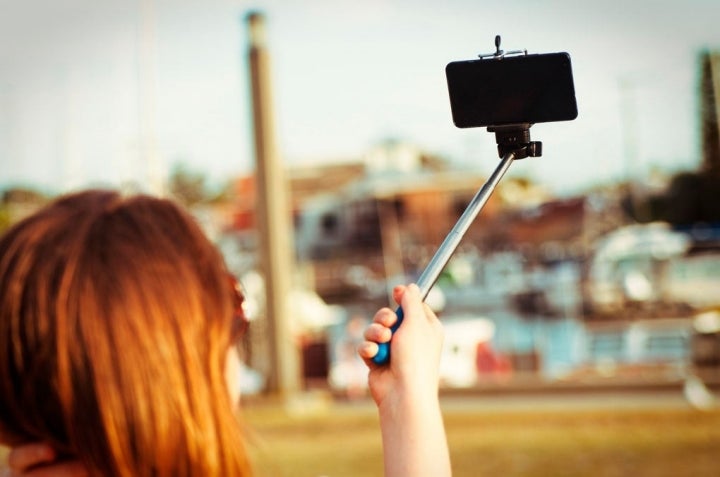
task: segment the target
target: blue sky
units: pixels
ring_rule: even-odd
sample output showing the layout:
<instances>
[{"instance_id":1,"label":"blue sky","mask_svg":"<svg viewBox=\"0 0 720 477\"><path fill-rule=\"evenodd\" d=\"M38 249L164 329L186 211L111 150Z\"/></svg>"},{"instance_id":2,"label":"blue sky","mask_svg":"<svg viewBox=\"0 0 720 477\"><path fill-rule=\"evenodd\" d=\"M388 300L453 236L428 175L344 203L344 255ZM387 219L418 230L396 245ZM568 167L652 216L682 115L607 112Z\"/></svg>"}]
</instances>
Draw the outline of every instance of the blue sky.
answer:
<instances>
[{"instance_id":1,"label":"blue sky","mask_svg":"<svg viewBox=\"0 0 720 477\"><path fill-rule=\"evenodd\" d=\"M561 193L572 193L594 184L630 176L644 178L653 167L668 171L695 168L700 160L697 110L698 52L703 48L720 49L720 3L714 0L657 1L637 0L594 2L573 0L484 2L467 0L431 1L268 0L252 2L224 0L104 0L27 0L23 2L0 0L0 187L18 183L56 191L96 184L115 184L129 180L145 182L149 173L141 152L152 143L161 169L181 161L216 182L253 170L246 60L247 34L243 18L251 8L266 13L272 68L278 148L288 165L356 159L385 138L397 138L481 172L489 172L497 165L494 137L483 129L459 130L452 125L444 74L446 63L494 51L494 35L502 34L504 49L527 49L532 53L567 51L572 56L579 115L573 122L534 125L532 139L543 141L544 157L515 164L512 173L527 175Z\"/></svg>"}]
</instances>

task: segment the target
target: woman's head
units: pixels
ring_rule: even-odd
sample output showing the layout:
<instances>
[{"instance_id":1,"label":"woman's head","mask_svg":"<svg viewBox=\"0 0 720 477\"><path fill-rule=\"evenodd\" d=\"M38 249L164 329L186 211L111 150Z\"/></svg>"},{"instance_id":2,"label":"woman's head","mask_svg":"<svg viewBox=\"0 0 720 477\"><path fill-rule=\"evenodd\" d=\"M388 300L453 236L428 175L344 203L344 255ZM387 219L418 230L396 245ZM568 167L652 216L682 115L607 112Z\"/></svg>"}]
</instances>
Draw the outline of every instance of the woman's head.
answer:
<instances>
[{"instance_id":1,"label":"woman's head","mask_svg":"<svg viewBox=\"0 0 720 477\"><path fill-rule=\"evenodd\" d=\"M7 440L46 440L86 461L87 465L104 475L233 475L248 470L224 375L227 354L232 344L233 297L221 256L188 215L169 201L143 196L123 197L112 191L90 191L63 197L10 229L0 240L0 428Z\"/></svg>"}]
</instances>

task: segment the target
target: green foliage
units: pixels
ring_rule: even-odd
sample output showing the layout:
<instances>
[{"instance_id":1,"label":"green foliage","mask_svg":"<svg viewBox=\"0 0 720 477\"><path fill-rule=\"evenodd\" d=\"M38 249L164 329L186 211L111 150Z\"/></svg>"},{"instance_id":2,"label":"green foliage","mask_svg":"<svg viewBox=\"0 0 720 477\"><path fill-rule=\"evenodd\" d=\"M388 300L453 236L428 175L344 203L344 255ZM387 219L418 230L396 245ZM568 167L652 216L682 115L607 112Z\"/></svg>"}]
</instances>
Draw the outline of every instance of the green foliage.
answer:
<instances>
[{"instance_id":1,"label":"green foliage","mask_svg":"<svg viewBox=\"0 0 720 477\"><path fill-rule=\"evenodd\" d=\"M187 207L202 203L221 201L232 195L232 183L228 182L219 188L212 187L208 182L206 175L202 172L188 168L184 163L179 163L174 166L170 176L168 185L170 193L178 202Z\"/></svg>"},{"instance_id":2,"label":"green foliage","mask_svg":"<svg viewBox=\"0 0 720 477\"><path fill-rule=\"evenodd\" d=\"M628 194L623 201L623 207L629 215L639 222L664 221L678 225L685 225L702 222L709 223L720 223L720 176L708 172L685 172L675 175L664 192L655 196L635 201Z\"/></svg>"},{"instance_id":3,"label":"green foliage","mask_svg":"<svg viewBox=\"0 0 720 477\"><path fill-rule=\"evenodd\" d=\"M49 199L48 196L34 189L25 187L11 187L0 192L0 234L4 233L13 223L21 218L26 214L46 204Z\"/></svg>"},{"instance_id":4,"label":"green foliage","mask_svg":"<svg viewBox=\"0 0 720 477\"><path fill-rule=\"evenodd\" d=\"M6 205L4 203L0 203L0 236L8 229L11 224L11 220L9 212Z\"/></svg>"},{"instance_id":5,"label":"green foliage","mask_svg":"<svg viewBox=\"0 0 720 477\"><path fill-rule=\"evenodd\" d=\"M675 224L686 224L698 222L720 222L720 177L709 173L686 173L677 175L672 181L665 197L665 213L663 219Z\"/></svg>"},{"instance_id":6,"label":"green foliage","mask_svg":"<svg viewBox=\"0 0 720 477\"><path fill-rule=\"evenodd\" d=\"M206 178L203 173L191 170L184 164L181 163L174 166L169 179L169 190L173 197L185 206L191 206L206 200L208 196L206 182Z\"/></svg>"}]
</instances>

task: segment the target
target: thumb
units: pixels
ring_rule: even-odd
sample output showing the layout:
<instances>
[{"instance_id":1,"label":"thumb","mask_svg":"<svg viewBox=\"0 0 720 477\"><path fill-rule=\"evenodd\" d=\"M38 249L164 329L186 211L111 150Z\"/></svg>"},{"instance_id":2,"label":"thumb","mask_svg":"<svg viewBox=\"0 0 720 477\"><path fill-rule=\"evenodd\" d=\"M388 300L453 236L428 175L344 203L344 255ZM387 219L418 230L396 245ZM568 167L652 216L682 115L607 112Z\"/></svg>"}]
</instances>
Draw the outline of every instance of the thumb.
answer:
<instances>
[{"instance_id":1,"label":"thumb","mask_svg":"<svg viewBox=\"0 0 720 477\"><path fill-rule=\"evenodd\" d=\"M416 284L413 283L406 287L402 296L401 297L401 304L405 317L412 316L421 316L424 312L422 303L422 299L419 288Z\"/></svg>"},{"instance_id":2,"label":"thumb","mask_svg":"<svg viewBox=\"0 0 720 477\"><path fill-rule=\"evenodd\" d=\"M407 286L403 285L398 285L393 288L392 294L394 301L399 305L403 304L402 303L402 298L406 291L407 290Z\"/></svg>"}]
</instances>

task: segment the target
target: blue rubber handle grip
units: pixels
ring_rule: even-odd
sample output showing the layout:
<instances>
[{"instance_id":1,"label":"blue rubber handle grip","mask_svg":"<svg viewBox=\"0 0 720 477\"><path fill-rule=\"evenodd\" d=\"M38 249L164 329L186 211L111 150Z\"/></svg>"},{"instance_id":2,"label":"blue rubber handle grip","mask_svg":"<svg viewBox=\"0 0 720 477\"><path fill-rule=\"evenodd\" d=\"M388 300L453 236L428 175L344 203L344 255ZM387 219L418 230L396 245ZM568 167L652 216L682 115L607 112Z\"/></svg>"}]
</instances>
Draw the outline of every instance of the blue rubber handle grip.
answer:
<instances>
[{"instance_id":1,"label":"blue rubber handle grip","mask_svg":"<svg viewBox=\"0 0 720 477\"><path fill-rule=\"evenodd\" d=\"M384 365L390 362L390 347L391 341L383 343L378 343L378 351L376 355L372 358L373 363L380 365ZM395 324L391 328L392 334L396 331L403 321L404 315L402 308L398 307L395 312L396 312L398 318Z\"/></svg>"}]
</instances>

